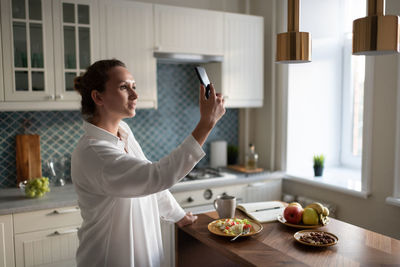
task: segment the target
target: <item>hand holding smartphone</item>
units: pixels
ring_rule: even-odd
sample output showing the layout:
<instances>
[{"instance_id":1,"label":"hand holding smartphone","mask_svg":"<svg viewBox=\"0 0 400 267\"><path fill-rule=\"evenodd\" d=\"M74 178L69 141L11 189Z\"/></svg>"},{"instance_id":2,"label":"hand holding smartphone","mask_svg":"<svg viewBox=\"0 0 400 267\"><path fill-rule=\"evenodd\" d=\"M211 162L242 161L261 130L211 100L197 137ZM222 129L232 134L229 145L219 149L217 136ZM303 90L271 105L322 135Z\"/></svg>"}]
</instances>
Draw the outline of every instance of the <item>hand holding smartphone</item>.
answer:
<instances>
[{"instance_id":1,"label":"hand holding smartphone","mask_svg":"<svg viewBox=\"0 0 400 267\"><path fill-rule=\"evenodd\" d=\"M205 96L208 100L210 93L210 82L207 74L205 69L202 67L198 66L194 68L200 81L205 87L206 89Z\"/></svg>"}]
</instances>

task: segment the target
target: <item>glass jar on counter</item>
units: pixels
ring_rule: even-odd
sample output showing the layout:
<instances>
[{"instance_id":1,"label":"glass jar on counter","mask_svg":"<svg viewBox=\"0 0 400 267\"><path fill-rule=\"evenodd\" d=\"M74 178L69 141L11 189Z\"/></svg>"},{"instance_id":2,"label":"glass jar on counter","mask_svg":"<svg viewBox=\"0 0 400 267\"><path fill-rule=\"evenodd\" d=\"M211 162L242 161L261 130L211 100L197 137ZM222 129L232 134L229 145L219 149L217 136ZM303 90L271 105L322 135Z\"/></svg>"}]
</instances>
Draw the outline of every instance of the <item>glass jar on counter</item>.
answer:
<instances>
[{"instance_id":1,"label":"glass jar on counter","mask_svg":"<svg viewBox=\"0 0 400 267\"><path fill-rule=\"evenodd\" d=\"M252 170L257 169L258 159L258 155L255 151L255 146L252 144L249 145L249 150L247 154L246 153L245 162L245 168L248 170Z\"/></svg>"}]
</instances>

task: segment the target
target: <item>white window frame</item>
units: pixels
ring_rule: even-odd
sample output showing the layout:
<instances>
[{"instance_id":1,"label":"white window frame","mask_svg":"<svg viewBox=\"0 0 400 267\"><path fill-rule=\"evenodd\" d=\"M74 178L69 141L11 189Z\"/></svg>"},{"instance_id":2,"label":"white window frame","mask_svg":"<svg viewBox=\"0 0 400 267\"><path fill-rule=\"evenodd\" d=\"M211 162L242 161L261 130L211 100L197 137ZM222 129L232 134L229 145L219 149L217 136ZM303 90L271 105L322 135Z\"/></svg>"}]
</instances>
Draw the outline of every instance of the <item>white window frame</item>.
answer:
<instances>
[{"instance_id":1,"label":"white window frame","mask_svg":"<svg viewBox=\"0 0 400 267\"><path fill-rule=\"evenodd\" d=\"M399 165L400 159L400 69L398 70L397 93L397 103L396 126L396 132L395 151L394 172L393 191L393 195L386 198L386 202L393 205L398 206L400 207L400 163ZM398 66L400 66L400 57L398 60Z\"/></svg>"},{"instance_id":2,"label":"white window frame","mask_svg":"<svg viewBox=\"0 0 400 267\"><path fill-rule=\"evenodd\" d=\"M342 57L343 59L343 68L342 99L342 119L341 126L342 124L341 139L341 149L339 157L341 166L346 167L361 169L362 156L353 156L351 146L352 148L353 140L352 134L353 132L354 100L354 92L353 88L351 88L353 84L351 75L352 67L352 56L348 56L352 54L352 38L347 38L347 35L344 40L343 47L343 53ZM347 116L347 114L351 114L351 116Z\"/></svg>"}]
</instances>

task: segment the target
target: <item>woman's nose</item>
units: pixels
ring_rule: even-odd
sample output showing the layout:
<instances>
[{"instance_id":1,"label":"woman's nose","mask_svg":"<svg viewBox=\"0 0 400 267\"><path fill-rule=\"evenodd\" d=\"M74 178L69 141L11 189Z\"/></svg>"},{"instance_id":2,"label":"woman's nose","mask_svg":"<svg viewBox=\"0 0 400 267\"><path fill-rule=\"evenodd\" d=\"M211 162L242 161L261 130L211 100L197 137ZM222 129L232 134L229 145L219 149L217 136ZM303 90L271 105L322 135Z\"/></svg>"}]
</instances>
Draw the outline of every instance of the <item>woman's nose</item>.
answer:
<instances>
[{"instance_id":1,"label":"woman's nose","mask_svg":"<svg viewBox=\"0 0 400 267\"><path fill-rule=\"evenodd\" d=\"M129 91L129 98L133 99L137 99L138 98L138 94L136 90L131 87Z\"/></svg>"}]
</instances>

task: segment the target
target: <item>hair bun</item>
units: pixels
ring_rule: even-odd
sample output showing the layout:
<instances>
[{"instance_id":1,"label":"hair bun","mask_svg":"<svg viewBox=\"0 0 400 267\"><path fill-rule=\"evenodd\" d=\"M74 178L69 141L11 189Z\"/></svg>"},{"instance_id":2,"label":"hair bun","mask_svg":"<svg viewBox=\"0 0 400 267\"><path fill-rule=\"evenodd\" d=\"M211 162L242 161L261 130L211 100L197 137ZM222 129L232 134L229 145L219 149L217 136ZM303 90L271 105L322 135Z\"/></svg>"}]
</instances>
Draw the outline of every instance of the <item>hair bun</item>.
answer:
<instances>
[{"instance_id":1,"label":"hair bun","mask_svg":"<svg viewBox=\"0 0 400 267\"><path fill-rule=\"evenodd\" d=\"M78 76L74 78L74 89L77 91L82 95L82 83L81 85L82 77L80 76Z\"/></svg>"}]
</instances>

